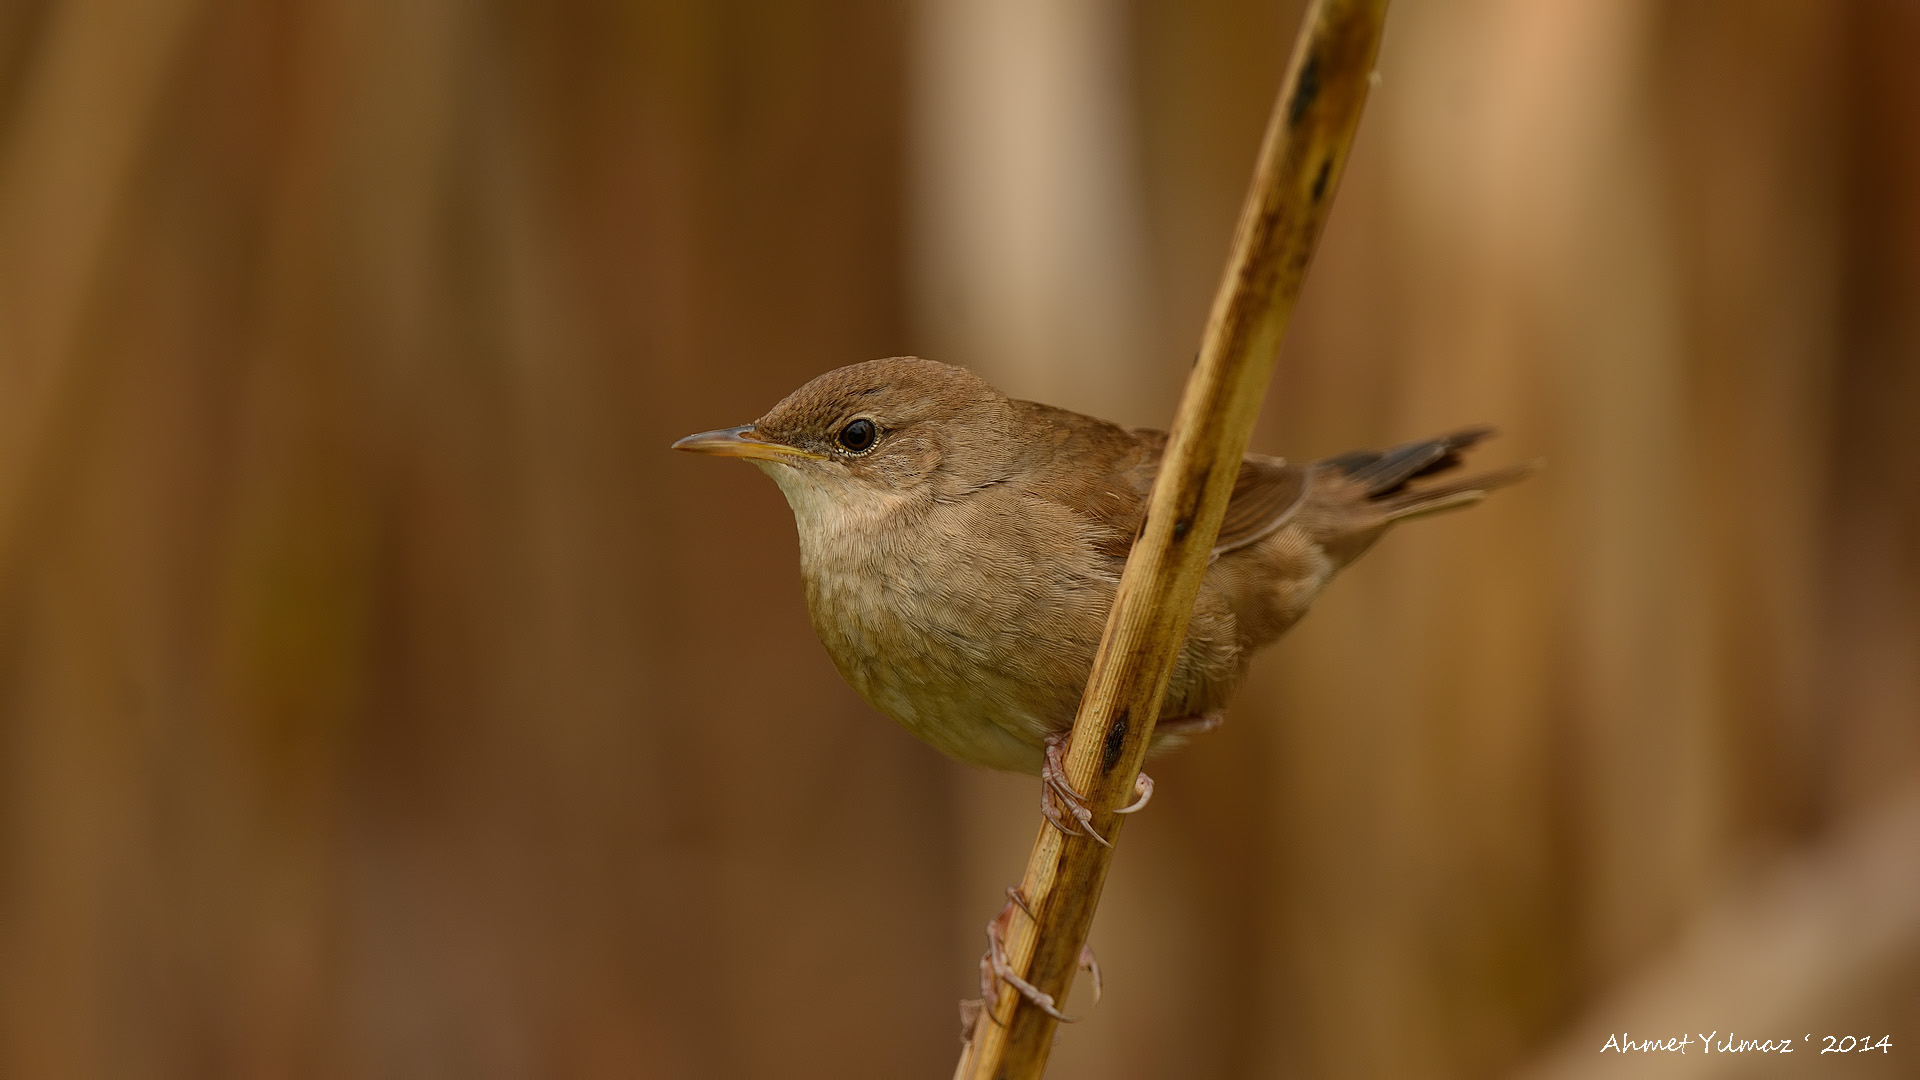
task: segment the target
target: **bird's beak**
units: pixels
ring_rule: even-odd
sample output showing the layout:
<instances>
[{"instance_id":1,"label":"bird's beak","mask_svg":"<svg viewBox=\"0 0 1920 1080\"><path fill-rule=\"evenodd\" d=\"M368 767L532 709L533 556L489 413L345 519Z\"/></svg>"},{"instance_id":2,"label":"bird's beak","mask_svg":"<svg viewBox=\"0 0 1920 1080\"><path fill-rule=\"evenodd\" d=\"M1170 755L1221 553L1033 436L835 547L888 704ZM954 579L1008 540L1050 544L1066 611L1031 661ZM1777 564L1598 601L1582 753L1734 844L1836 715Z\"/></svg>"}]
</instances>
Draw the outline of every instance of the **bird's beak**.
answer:
<instances>
[{"instance_id":1,"label":"bird's beak","mask_svg":"<svg viewBox=\"0 0 1920 1080\"><path fill-rule=\"evenodd\" d=\"M689 435L672 444L672 449L715 455L774 461L798 459L823 460L826 456L778 442L761 439L754 436L752 425L747 425Z\"/></svg>"}]
</instances>

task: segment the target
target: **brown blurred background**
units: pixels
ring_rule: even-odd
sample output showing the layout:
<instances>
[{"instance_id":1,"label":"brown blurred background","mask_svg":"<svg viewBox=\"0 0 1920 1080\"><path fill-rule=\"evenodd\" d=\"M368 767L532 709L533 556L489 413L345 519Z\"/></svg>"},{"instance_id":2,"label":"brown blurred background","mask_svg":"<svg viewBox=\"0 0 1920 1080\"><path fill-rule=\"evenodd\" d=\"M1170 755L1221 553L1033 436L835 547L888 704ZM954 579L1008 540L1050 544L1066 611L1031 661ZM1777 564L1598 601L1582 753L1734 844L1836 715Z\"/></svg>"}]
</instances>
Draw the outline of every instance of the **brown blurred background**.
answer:
<instances>
[{"instance_id":1,"label":"brown blurred background","mask_svg":"<svg viewBox=\"0 0 1920 1080\"><path fill-rule=\"evenodd\" d=\"M1011 392L1147 425L1170 418L1302 5L1290 2L559 0L547 3L8 0L0 6L0 1077L943 1077L990 917L1037 827L1035 781L970 772L912 741L844 688L807 626L789 510L754 469L667 453L674 436L747 420L814 373L905 351L973 366ZM1405 528L1352 571L1257 669L1224 729L1156 767L1160 797L1128 832L1095 932L1109 993L1059 1040L1055 1077L1920 1076L1920 64L1920 5L1904 0L1406 0L1393 14L1375 93L1255 447L1302 458L1487 420L1504 431L1485 461L1546 456L1549 470L1477 511ZM1602 1057L1605 1038L1724 1031L1811 1040L1791 1059ZM1892 1053L1820 1059L1821 1035L1892 1036Z\"/></svg>"}]
</instances>

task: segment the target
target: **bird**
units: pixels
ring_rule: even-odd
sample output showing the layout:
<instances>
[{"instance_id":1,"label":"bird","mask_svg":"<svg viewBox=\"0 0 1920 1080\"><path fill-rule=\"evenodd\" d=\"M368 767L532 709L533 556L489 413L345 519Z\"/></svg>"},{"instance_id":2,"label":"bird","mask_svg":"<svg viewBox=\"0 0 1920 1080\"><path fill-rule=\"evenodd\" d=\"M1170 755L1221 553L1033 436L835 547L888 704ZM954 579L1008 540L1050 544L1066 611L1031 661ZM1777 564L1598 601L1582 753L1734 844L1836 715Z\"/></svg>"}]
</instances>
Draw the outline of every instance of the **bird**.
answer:
<instances>
[{"instance_id":1,"label":"bird","mask_svg":"<svg viewBox=\"0 0 1920 1080\"><path fill-rule=\"evenodd\" d=\"M923 741L963 763L1041 776L1043 814L1064 831L1093 833L1085 801L1065 782L1064 751L1128 554L1141 527L1168 435L1007 396L967 368L901 355L851 364L811 379L750 424L689 435L672 444L678 450L746 459L771 477L790 505L796 523L806 604L814 629L840 674L864 700ZM1305 463L1246 453L1157 719L1151 752L1160 753L1218 725L1254 654L1295 626L1329 582L1396 522L1468 506L1529 474L1532 463L1444 479L1492 429L1472 427L1379 450L1357 450ZM1134 805L1152 793L1144 773Z\"/></svg>"}]
</instances>

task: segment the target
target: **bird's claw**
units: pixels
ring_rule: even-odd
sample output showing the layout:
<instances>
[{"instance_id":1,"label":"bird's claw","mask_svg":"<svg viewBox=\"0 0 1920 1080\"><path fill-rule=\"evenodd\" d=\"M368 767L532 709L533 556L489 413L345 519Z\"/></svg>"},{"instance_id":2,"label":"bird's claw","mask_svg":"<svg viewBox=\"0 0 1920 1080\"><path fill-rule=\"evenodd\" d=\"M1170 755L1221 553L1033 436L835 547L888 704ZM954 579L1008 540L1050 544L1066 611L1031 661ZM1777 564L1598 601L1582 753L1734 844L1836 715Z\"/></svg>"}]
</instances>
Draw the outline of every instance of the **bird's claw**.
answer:
<instances>
[{"instance_id":1,"label":"bird's claw","mask_svg":"<svg viewBox=\"0 0 1920 1080\"><path fill-rule=\"evenodd\" d=\"M1131 814L1145 808L1151 799L1154 789L1154 783L1150 777L1143 772L1137 775L1134 787L1136 797L1134 801L1125 807L1116 809L1115 814Z\"/></svg>"},{"instance_id":2,"label":"bird's claw","mask_svg":"<svg viewBox=\"0 0 1920 1080\"><path fill-rule=\"evenodd\" d=\"M1095 1005L1099 1003L1103 990L1103 982L1101 970L1097 959L1090 944L1083 944L1079 960L1079 969L1090 973L1092 980L1092 987Z\"/></svg>"}]
</instances>

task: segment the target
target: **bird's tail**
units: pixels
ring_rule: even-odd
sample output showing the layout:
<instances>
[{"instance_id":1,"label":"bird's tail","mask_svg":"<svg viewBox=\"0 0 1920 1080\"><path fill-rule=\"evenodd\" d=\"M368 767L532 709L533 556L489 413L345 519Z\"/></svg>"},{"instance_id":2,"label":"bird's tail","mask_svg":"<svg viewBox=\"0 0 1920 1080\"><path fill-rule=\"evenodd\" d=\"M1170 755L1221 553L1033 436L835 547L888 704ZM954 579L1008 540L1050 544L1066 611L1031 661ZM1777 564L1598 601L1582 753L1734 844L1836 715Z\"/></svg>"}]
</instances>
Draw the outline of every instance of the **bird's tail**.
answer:
<instances>
[{"instance_id":1,"label":"bird's tail","mask_svg":"<svg viewBox=\"0 0 1920 1080\"><path fill-rule=\"evenodd\" d=\"M1472 505L1493 491L1521 480L1541 466L1538 460L1430 485L1416 486L1413 481L1453 470L1462 463L1462 452L1493 434L1491 427L1475 427L1435 438L1405 443L1383 451L1359 450L1324 459L1316 464L1339 472L1362 489L1364 504L1379 525Z\"/></svg>"}]
</instances>

